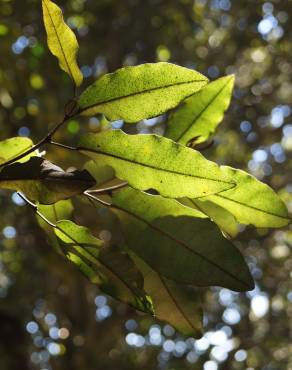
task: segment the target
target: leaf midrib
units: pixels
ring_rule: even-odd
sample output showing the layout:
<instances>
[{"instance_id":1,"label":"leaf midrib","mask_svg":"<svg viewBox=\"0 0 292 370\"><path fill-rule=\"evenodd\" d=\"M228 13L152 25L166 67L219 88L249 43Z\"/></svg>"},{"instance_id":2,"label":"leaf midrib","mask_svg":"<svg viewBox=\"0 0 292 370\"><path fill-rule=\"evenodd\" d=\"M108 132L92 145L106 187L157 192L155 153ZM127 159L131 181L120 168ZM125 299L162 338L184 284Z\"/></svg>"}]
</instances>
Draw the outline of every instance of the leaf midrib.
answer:
<instances>
[{"instance_id":1,"label":"leaf midrib","mask_svg":"<svg viewBox=\"0 0 292 370\"><path fill-rule=\"evenodd\" d=\"M230 198L217 193L218 194L214 194L211 196L219 197L223 199L225 199L231 202L233 202L242 206L246 208L254 209L255 210L260 212L265 213L269 215L283 219L288 221L291 220L289 217L286 217L267 211L264 210L254 206L248 205L237 200L233 199ZM231 212L227 210L227 211L231 213Z\"/></svg>"},{"instance_id":2,"label":"leaf midrib","mask_svg":"<svg viewBox=\"0 0 292 370\"><path fill-rule=\"evenodd\" d=\"M53 20L52 16L48 7L46 3L46 0L44 0L44 4L46 8L50 19L54 30L59 44L60 50L61 48L61 53L62 53L66 64L68 69L68 71L72 80L74 81L74 76L70 66L67 60L67 58L64 50L60 39L58 34L57 29Z\"/></svg>"},{"instance_id":3,"label":"leaf midrib","mask_svg":"<svg viewBox=\"0 0 292 370\"><path fill-rule=\"evenodd\" d=\"M213 97L208 103L202 111L197 114L197 115L191 122L187 127L180 135L179 137L175 139L175 141L179 141L190 129L196 122L204 113L213 103L221 93L227 86L230 82L232 78L230 77L226 83L224 85ZM201 92L203 92L203 90L201 91L199 91L198 94Z\"/></svg>"},{"instance_id":4,"label":"leaf midrib","mask_svg":"<svg viewBox=\"0 0 292 370\"><path fill-rule=\"evenodd\" d=\"M183 318L187 323L193 330L198 331L198 330L189 319L181 308L179 304L175 298L164 280L164 279L161 275L157 273L158 276L161 282L165 289L171 300L174 304L176 308Z\"/></svg>"},{"instance_id":5,"label":"leaf midrib","mask_svg":"<svg viewBox=\"0 0 292 370\"><path fill-rule=\"evenodd\" d=\"M144 90L113 98L89 105L80 109L80 113L81 113L104 104L112 103L116 101L144 94L148 94L154 91L166 89L170 87L176 86L185 85L196 83L207 82L206 78L201 80L195 80L176 83L174 83L149 89L148 90ZM193 94L194 93L190 93L189 96ZM86 93L86 92L87 91L83 92Z\"/></svg>"},{"instance_id":6,"label":"leaf midrib","mask_svg":"<svg viewBox=\"0 0 292 370\"><path fill-rule=\"evenodd\" d=\"M150 164L142 163L127 158L121 157L115 154L111 154L96 150L87 148L81 146L76 148L78 149L76 150L83 151L87 152L86 151L94 153L98 155L98 154L111 157L117 159L137 165L138 165L150 168L154 170L159 171L171 173L177 175L194 178L222 183L224 183L232 186L231 188L223 190L224 191L229 190L236 186L236 183L222 180L214 179L202 176L191 174L184 173L168 169L156 167Z\"/></svg>"}]
</instances>

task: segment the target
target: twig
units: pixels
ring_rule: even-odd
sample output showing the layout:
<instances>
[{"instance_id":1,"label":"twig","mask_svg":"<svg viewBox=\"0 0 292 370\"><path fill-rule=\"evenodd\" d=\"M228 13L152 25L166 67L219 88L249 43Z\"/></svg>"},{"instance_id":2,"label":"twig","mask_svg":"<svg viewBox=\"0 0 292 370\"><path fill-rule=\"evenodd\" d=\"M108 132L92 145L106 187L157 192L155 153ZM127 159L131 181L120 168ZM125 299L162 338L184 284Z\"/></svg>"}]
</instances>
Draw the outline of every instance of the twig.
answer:
<instances>
[{"instance_id":1,"label":"twig","mask_svg":"<svg viewBox=\"0 0 292 370\"><path fill-rule=\"evenodd\" d=\"M35 213L44 221L51 226L51 227L56 228L56 225L50 221L40 212L35 204L28 199L25 195L20 192L17 192L18 195L23 199L26 204L30 206Z\"/></svg>"},{"instance_id":2,"label":"twig","mask_svg":"<svg viewBox=\"0 0 292 370\"><path fill-rule=\"evenodd\" d=\"M78 106L78 103L73 99L68 102L65 106L65 111L63 120L54 126L47 134L47 135L31 148L15 157L1 164L0 163L0 168L2 168L14 162L19 160L33 152L45 144L51 143L52 142L52 138L54 135L64 124L66 122L70 119L76 116L80 113L80 110ZM71 147L68 147L62 144L63 148L71 149ZM54 145L58 145L57 143L54 143ZM60 147L61 145L61 144L59 144Z\"/></svg>"},{"instance_id":3,"label":"twig","mask_svg":"<svg viewBox=\"0 0 292 370\"><path fill-rule=\"evenodd\" d=\"M123 183L112 186L105 188L98 189L94 190L88 190L87 193L90 194L102 194L106 193L123 188L127 186L128 184L127 182L123 182Z\"/></svg>"},{"instance_id":4,"label":"twig","mask_svg":"<svg viewBox=\"0 0 292 370\"><path fill-rule=\"evenodd\" d=\"M72 150L76 151L78 149L75 147L70 146L60 143L56 142L51 140L48 144L49 144L59 147L70 150Z\"/></svg>"},{"instance_id":5,"label":"twig","mask_svg":"<svg viewBox=\"0 0 292 370\"><path fill-rule=\"evenodd\" d=\"M112 204L102 200L99 198L89 193L87 192L89 191L85 191L83 194L89 198L98 202L103 205L107 207L112 207Z\"/></svg>"},{"instance_id":6,"label":"twig","mask_svg":"<svg viewBox=\"0 0 292 370\"><path fill-rule=\"evenodd\" d=\"M33 152L45 144L50 142L52 137L56 132L70 117L65 115L63 119L63 120L53 127L53 129L41 140L31 148L15 157L1 164L0 163L0 168L4 167L14 162L19 160Z\"/></svg>"}]
</instances>

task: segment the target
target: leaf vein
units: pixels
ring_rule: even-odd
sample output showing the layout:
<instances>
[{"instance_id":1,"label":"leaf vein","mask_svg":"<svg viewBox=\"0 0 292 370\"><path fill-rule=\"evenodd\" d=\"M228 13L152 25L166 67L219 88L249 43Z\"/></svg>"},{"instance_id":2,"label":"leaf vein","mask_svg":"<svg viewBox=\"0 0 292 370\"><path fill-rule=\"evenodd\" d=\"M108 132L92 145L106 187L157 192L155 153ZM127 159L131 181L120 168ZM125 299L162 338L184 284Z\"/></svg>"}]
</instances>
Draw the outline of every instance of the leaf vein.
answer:
<instances>
[{"instance_id":1,"label":"leaf vein","mask_svg":"<svg viewBox=\"0 0 292 370\"><path fill-rule=\"evenodd\" d=\"M77 150L82 151L86 151L107 156L127 162L146 167L153 169L158 171L167 172L178 175L206 180L223 183L236 186L236 183L217 179L210 178L202 176L191 174L189 174L164 168L156 167L153 165L138 162L134 160L129 160L131 159L121 157L117 155L104 152L96 150L83 147L77 147ZM222 191L226 191L226 188L225 190Z\"/></svg>"},{"instance_id":2,"label":"leaf vein","mask_svg":"<svg viewBox=\"0 0 292 370\"><path fill-rule=\"evenodd\" d=\"M190 84L195 83L205 82L206 80L201 79L203 80L196 80L188 81L161 86L149 89L150 90L144 90L137 92L131 93L127 95L117 97L106 100L96 103L83 107L80 109L80 113L90 109L95 108L101 105L105 104L110 103L124 99L129 98L140 95L150 93L154 91L163 90L163 89L175 86L186 85Z\"/></svg>"}]
</instances>

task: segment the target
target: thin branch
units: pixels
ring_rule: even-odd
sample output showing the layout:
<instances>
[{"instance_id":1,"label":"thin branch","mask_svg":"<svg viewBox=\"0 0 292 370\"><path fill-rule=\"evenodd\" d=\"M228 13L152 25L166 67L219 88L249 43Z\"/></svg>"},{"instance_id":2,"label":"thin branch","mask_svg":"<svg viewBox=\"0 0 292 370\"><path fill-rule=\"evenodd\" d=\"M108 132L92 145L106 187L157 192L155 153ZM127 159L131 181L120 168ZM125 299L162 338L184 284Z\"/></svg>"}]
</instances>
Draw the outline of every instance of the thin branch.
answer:
<instances>
[{"instance_id":1,"label":"thin branch","mask_svg":"<svg viewBox=\"0 0 292 370\"><path fill-rule=\"evenodd\" d=\"M112 207L112 204L102 200L99 198L91 194L86 191L83 194L89 198L98 202L103 205L107 207Z\"/></svg>"},{"instance_id":2,"label":"thin branch","mask_svg":"<svg viewBox=\"0 0 292 370\"><path fill-rule=\"evenodd\" d=\"M20 192L17 192L17 193L24 201L27 205L29 205L34 212L49 225L54 228L56 228L56 225L50 221L40 212L35 204L28 199L25 195Z\"/></svg>"},{"instance_id":3,"label":"thin branch","mask_svg":"<svg viewBox=\"0 0 292 370\"><path fill-rule=\"evenodd\" d=\"M72 150L76 151L78 149L75 147L70 146L60 143L50 140L48 144L49 144L59 147L64 148L62 149Z\"/></svg>"},{"instance_id":4,"label":"thin branch","mask_svg":"<svg viewBox=\"0 0 292 370\"><path fill-rule=\"evenodd\" d=\"M127 182L126 182L125 182L112 186L108 187L94 190L88 190L87 193L90 194L102 194L111 192L115 190L121 189L129 185L128 184Z\"/></svg>"},{"instance_id":5,"label":"thin branch","mask_svg":"<svg viewBox=\"0 0 292 370\"><path fill-rule=\"evenodd\" d=\"M35 213L37 210L37 206L26 197L25 195L18 191L17 193L20 198L22 198L23 201L31 207L34 211Z\"/></svg>"},{"instance_id":6,"label":"thin branch","mask_svg":"<svg viewBox=\"0 0 292 370\"><path fill-rule=\"evenodd\" d=\"M70 117L66 115L65 115L63 119L63 120L53 127L51 131L41 140L31 148L15 157L1 164L0 163L0 168L2 168L10 164L23 158L36 150L45 144L50 142L52 137Z\"/></svg>"},{"instance_id":7,"label":"thin branch","mask_svg":"<svg viewBox=\"0 0 292 370\"><path fill-rule=\"evenodd\" d=\"M45 144L51 143L52 142L52 138L57 131L70 119L77 116L80 112L80 110L78 106L78 103L73 99L68 102L65 106L65 112L62 121L55 125L47 134L47 135L31 148L15 157L1 164L0 163L0 168L2 168L14 162L19 160L33 152ZM71 147L67 147L67 149L71 149ZM65 144L63 147L66 148ZM56 143L53 145L57 145ZM61 144L58 145L61 146Z\"/></svg>"}]
</instances>

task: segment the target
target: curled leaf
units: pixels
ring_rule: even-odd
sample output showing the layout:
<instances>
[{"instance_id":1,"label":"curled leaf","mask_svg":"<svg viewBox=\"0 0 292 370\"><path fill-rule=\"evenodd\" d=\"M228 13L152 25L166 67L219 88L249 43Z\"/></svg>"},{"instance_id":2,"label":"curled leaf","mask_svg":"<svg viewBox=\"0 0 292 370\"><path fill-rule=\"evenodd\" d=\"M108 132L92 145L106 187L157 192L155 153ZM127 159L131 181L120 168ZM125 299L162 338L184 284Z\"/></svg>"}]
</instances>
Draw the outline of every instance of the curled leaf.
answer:
<instances>
[{"instance_id":1,"label":"curled leaf","mask_svg":"<svg viewBox=\"0 0 292 370\"><path fill-rule=\"evenodd\" d=\"M33 157L25 163L14 163L5 167L0 173L0 188L6 189L10 189L23 192L33 201L36 201L43 204L51 204L63 199L67 199L82 193L86 190L94 185L95 181L91 175L86 170L80 171L77 170L68 172L63 170L59 167L44 159L39 157Z\"/></svg>"}]
</instances>

